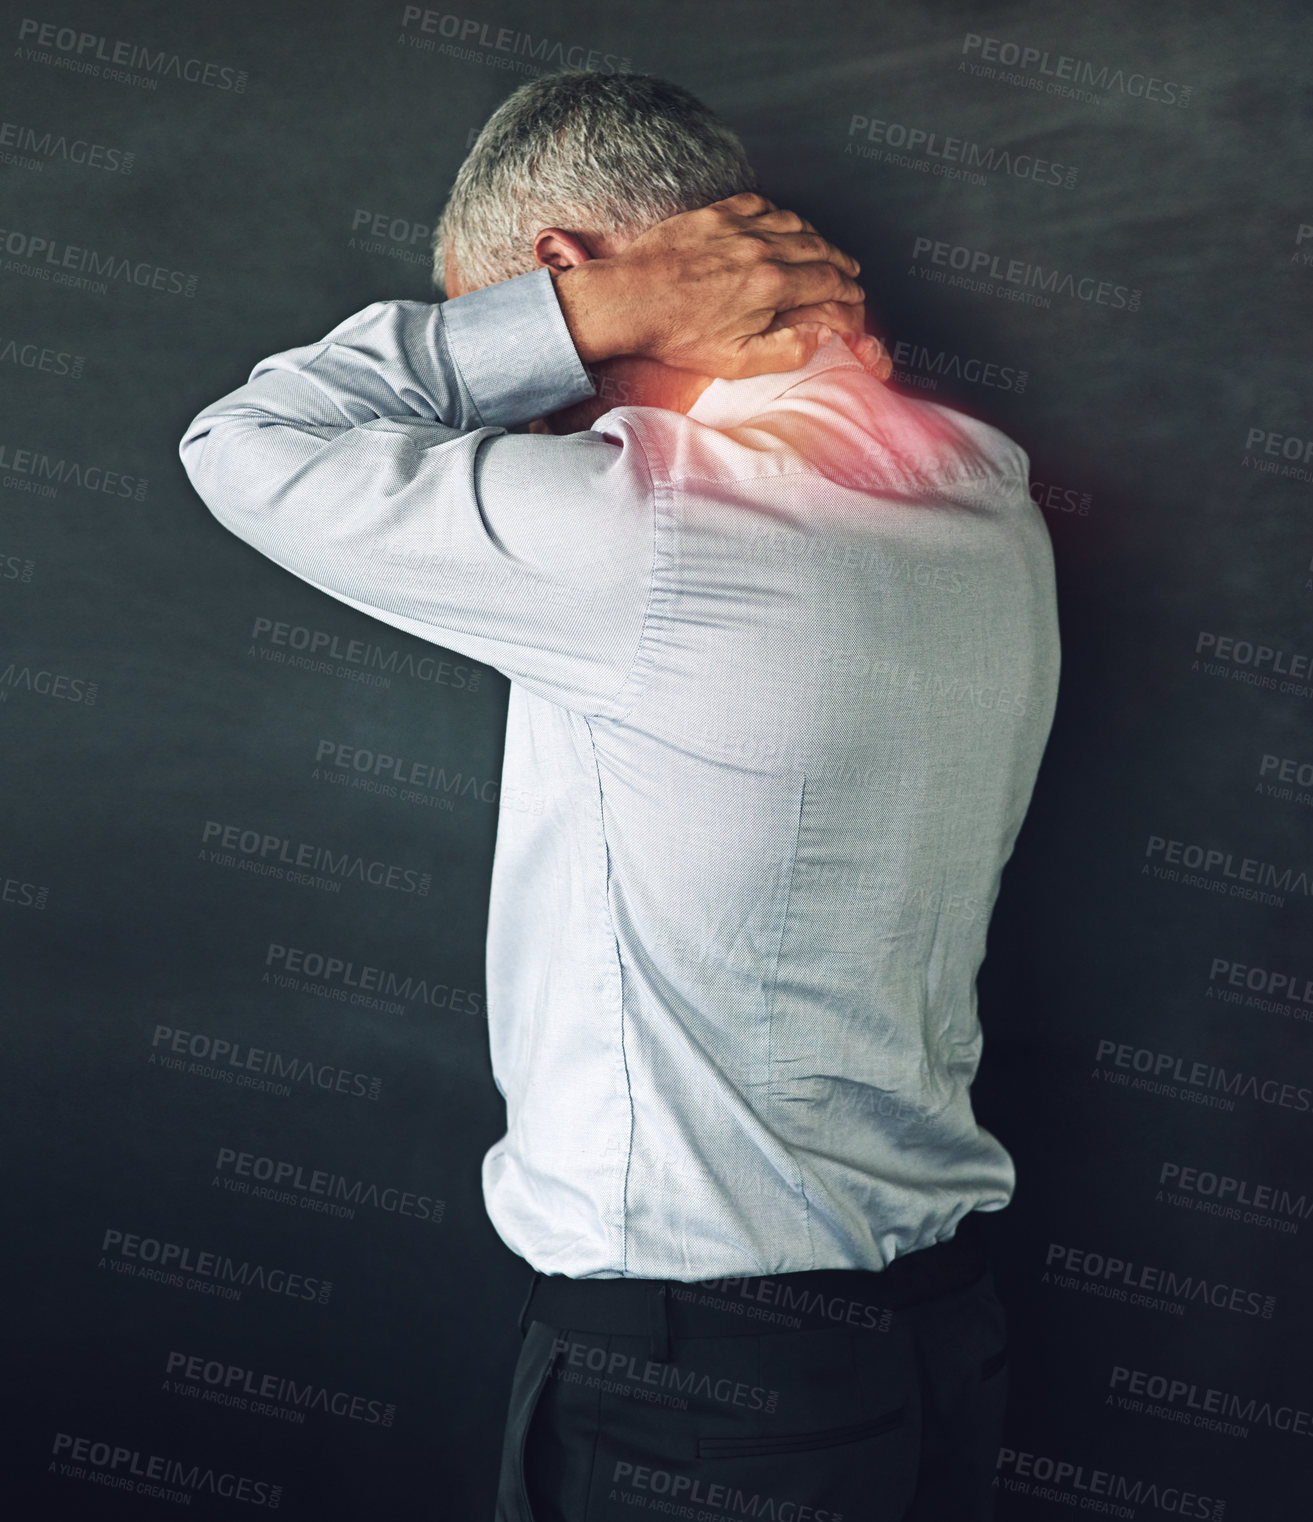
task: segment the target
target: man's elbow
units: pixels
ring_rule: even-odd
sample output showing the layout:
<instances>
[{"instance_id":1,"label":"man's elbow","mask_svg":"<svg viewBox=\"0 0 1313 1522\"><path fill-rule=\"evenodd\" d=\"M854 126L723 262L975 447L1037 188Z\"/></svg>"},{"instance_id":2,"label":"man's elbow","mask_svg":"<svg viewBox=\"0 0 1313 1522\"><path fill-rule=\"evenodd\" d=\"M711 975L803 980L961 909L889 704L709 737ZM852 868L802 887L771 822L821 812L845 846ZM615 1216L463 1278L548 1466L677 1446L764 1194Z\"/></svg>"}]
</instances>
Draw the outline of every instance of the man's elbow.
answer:
<instances>
[{"instance_id":1,"label":"man's elbow","mask_svg":"<svg viewBox=\"0 0 1313 1522\"><path fill-rule=\"evenodd\" d=\"M203 473L203 459L217 420L212 415L207 407L197 414L187 426L179 442L178 452L185 471L195 487L200 490L198 479Z\"/></svg>"},{"instance_id":2,"label":"man's elbow","mask_svg":"<svg viewBox=\"0 0 1313 1522\"><path fill-rule=\"evenodd\" d=\"M192 487L213 516L225 527L244 538L239 524L243 516L240 493L234 490L231 473L224 470L220 457L222 453L212 420L207 421L202 414L190 425L179 444L179 456Z\"/></svg>"},{"instance_id":3,"label":"man's elbow","mask_svg":"<svg viewBox=\"0 0 1313 1522\"><path fill-rule=\"evenodd\" d=\"M197 419L190 425L180 441L178 451L183 468L193 488L207 505L211 507L212 489L211 475L205 464L206 447L209 440L209 427Z\"/></svg>"}]
</instances>

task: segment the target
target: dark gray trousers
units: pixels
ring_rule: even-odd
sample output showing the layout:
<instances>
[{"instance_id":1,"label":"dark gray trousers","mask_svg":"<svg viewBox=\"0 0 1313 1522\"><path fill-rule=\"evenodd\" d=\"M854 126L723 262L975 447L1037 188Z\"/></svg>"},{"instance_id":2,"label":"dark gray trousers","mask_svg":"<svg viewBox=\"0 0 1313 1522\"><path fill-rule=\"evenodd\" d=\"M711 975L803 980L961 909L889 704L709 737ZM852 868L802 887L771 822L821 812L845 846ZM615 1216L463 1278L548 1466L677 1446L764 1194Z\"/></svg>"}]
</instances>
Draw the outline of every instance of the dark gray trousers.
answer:
<instances>
[{"instance_id":1,"label":"dark gray trousers","mask_svg":"<svg viewBox=\"0 0 1313 1522\"><path fill-rule=\"evenodd\" d=\"M768 1517L774 1522L986 1522L994 1515L994 1479L1006 1401L1006 1326L988 1269L973 1282L901 1309L879 1310L879 1274L863 1275L869 1294L816 1300L818 1314L792 1315L754 1291L772 1281L719 1281L725 1290L664 1280L665 1324L623 1332L589 1330L586 1323L616 1324L582 1310L555 1326L530 1311L521 1353L513 1374L495 1522L612 1522L644 1515L714 1522ZM832 1290L834 1274L784 1275L795 1288L811 1281ZM575 1281L574 1303L599 1281ZM701 1335L682 1335L681 1314L685 1323Z\"/></svg>"}]
</instances>

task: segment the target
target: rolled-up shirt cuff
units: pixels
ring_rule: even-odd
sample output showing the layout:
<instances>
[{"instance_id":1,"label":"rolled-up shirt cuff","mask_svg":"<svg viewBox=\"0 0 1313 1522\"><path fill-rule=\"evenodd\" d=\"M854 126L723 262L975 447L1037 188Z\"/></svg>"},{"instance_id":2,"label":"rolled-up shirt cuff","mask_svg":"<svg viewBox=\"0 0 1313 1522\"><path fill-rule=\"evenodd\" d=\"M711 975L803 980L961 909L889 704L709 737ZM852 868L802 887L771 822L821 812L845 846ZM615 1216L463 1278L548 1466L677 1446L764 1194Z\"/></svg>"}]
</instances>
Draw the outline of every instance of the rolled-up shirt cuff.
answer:
<instances>
[{"instance_id":1,"label":"rolled-up shirt cuff","mask_svg":"<svg viewBox=\"0 0 1313 1522\"><path fill-rule=\"evenodd\" d=\"M440 310L448 348L484 425L512 426L530 421L597 394L575 347L554 290L549 269L543 268L483 287L441 303Z\"/></svg>"}]
</instances>

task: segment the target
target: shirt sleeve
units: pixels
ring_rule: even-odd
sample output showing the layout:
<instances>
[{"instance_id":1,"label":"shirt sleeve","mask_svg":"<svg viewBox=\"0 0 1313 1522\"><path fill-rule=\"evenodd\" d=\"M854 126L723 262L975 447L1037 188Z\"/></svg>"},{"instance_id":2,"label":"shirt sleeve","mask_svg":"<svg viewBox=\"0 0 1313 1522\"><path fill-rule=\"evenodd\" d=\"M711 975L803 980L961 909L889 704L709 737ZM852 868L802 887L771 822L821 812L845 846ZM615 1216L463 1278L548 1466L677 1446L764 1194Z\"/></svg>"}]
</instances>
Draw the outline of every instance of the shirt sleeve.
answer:
<instances>
[{"instance_id":1,"label":"shirt sleeve","mask_svg":"<svg viewBox=\"0 0 1313 1522\"><path fill-rule=\"evenodd\" d=\"M178 450L192 484L218 521L270 559L326 593L407 632L493 666L543 698L586 714L613 718L624 710L617 700L636 659L654 571L655 499L647 462L628 429L610 438L591 430L562 436L507 431L593 394L545 268L436 304L405 300L377 302L346 319L319 342L274 355L255 365L246 384L201 410L185 432Z\"/></svg>"}]
</instances>

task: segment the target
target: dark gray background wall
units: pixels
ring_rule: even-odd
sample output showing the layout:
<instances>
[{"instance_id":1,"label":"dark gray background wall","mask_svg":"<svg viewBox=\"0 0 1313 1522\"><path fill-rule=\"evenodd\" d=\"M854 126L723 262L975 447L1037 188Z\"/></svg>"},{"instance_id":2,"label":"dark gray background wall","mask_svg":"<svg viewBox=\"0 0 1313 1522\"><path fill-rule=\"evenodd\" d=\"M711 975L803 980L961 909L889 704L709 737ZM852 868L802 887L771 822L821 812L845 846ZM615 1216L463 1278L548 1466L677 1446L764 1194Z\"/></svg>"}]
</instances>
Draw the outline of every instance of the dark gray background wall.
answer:
<instances>
[{"instance_id":1,"label":"dark gray background wall","mask_svg":"<svg viewBox=\"0 0 1313 1522\"><path fill-rule=\"evenodd\" d=\"M1313 248L1306 6L811 3L524 4L428 13L395 4L32 3L3 20L0 258L0 720L4 726L0 907L5 1025L9 1498L21 1516L166 1516L172 1503L115 1487L83 1438L248 1481L240 1497L190 1491L195 1515L240 1516L264 1505L298 1518L489 1517L525 1271L484 1218L478 1165L505 1118L488 1066L483 944L490 864L499 800L506 679L357 615L278 570L218 527L189 488L175 451L187 421L270 353L309 341L377 298L427 298L426 237L472 134L514 84L567 63L652 71L688 85L741 132L771 193L861 258L872 325L895 354L897 384L997 423L1028 449L1057 555L1064 650L1062 699L1030 816L1005 879L979 988L987 1041L976 1106L1019 1163L1016 1201L991 1226L1013 1330L1012 1409L1000 1471L1000 1518L1058 1516L1100 1497L1121 1517L1293 1518L1310 1489L1309 1269L1313 1224L1313 838L1313 418L1308 401ZM228 825L404 869L409 892L342 876L327 890L255 872L258 856L221 846ZM190 1359L323 1389L338 1409L265 1414L186 1369ZM363 751L431 763L435 784L408 798L360 787ZM359 1203L339 1216L304 1208L295 1170L338 1174Z\"/></svg>"}]
</instances>

